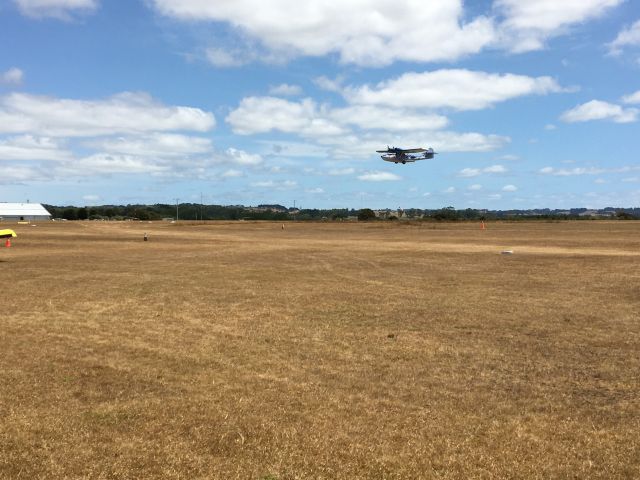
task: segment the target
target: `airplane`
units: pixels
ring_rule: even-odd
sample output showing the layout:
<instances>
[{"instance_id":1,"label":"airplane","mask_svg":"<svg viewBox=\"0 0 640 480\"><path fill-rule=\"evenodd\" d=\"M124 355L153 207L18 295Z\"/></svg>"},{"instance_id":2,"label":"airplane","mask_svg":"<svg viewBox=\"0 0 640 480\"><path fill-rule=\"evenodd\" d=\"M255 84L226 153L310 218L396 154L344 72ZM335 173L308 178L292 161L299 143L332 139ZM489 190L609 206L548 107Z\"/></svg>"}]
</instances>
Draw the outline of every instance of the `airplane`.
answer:
<instances>
[{"instance_id":1,"label":"airplane","mask_svg":"<svg viewBox=\"0 0 640 480\"><path fill-rule=\"evenodd\" d=\"M414 162L418 160L428 159L432 159L437 152L434 152L433 148L423 149L425 148L402 149L395 147L391 147L387 146L387 150L380 150L375 152L385 154L380 157L386 161L405 164L408 162ZM415 155L420 154L422 155Z\"/></svg>"}]
</instances>

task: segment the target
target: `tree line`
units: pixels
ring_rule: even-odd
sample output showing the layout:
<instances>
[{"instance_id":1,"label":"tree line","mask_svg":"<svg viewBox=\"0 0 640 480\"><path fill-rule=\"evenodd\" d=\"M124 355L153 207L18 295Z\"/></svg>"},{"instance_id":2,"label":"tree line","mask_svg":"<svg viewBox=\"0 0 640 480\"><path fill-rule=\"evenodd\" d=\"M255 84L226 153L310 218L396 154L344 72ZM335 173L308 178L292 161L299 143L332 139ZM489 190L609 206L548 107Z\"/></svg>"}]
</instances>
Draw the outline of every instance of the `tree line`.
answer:
<instances>
[{"instance_id":1,"label":"tree line","mask_svg":"<svg viewBox=\"0 0 640 480\"><path fill-rule=\"evenodd\" d=\"M294 220L330 220L337 221L356 218L360 221L374 221L406 219L430 221L476 221L506 219L514 220L549 219L569 219L580 220L593 218L585 208L566 210L503 210L456 209L452 206L438 209L403 209L393 210L387 209L375 211L369 208L355 209L298 209L288 208L281 205L260 205L256 207L212 205L205 205L190 203L183 203L177 205L165 204L144 205L140 204L89 206L84 207L44 205L54 219L77 220L140 220L147 221L178 218L182 220L263 220L281 221ZM631 208L621 209L608 208L596 211L601 217L625 220L640 219L640 208Z\"/></svg>"},{"instance_id":2,"label":"tree line","mask_svg":"<svg viewBox=\"0 0 640 480\"><path fill-rule=\"evenodd\" d=\"M177 205L165 204L143 205L138 204L122 205L83 206L85 207L44 205L54 219L79 220L158 220L166 219L197 220L270 220L283 221L292 219L301 220L319 220L325 218L334 220L357 215L358 210L350 209L331 209L327 210L317 209L294 210L278 205L261 205L257 207L210 205L204 205L189 203L183 203Z\"/></svg>"}]
</instances>

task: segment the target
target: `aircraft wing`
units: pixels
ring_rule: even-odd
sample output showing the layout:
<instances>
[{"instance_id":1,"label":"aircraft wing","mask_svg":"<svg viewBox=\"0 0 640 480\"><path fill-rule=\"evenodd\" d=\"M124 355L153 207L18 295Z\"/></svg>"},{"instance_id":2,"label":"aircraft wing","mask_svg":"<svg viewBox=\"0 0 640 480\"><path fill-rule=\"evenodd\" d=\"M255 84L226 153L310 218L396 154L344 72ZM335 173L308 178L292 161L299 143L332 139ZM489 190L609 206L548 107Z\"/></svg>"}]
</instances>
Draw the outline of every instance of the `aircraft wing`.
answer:
<instances>
[{"instance_id":1,"label":"aircraft wing","mask_svg":"<svg viewBox=\"0 0 640 480\"><path fill-rule=\"evenodd\" d=\"M423 148L416 148L412 149L403 149L402 152L405 153L419 153L426 152L427 150Z\"/></svg>"},{"instance_id":2,"label":"aircraft wing","mask_svg":"<svg viewBox=\"0 0 640 480\"><path fill-rule=\"evenodd\" d=\"M6 238L13 237L17 237L16 233L13 230L9 229L2 229L4 230L0 230L0 238Z\"/></svg>"}]
</instances>

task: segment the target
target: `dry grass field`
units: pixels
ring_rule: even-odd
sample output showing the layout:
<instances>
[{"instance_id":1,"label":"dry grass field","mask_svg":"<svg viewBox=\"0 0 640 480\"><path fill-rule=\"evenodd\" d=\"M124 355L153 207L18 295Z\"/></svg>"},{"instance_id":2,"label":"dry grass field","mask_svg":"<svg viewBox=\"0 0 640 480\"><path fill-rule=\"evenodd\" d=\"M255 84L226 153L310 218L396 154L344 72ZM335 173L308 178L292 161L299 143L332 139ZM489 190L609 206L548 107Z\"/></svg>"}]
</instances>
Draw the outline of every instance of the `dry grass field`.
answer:
<instances>
[{"instance_id":1,"label":"dry grass field","mask_svg":"<svg viewBox=\"0 0 640 480\"><path fill-rule=\"evenodd\" d=\"M477 224L290 224L246 222L199 224L69 222L11 226L19 233L11 248L0 248L0 478L326 479L467 478L640 478L640 222L584 222L568 223L494 223L483 232Z\"/></svg>"}]
</instances>

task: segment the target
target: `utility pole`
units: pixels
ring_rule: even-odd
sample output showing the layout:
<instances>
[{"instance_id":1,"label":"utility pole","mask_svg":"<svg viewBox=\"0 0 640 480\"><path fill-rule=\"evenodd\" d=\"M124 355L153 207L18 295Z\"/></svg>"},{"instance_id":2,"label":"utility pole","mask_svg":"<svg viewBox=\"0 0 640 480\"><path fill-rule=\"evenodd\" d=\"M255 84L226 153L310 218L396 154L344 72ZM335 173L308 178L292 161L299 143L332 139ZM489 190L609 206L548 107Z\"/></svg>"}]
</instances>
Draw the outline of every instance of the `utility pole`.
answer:
<instances>
[{"instance_id":1,"label":"utility pole","mask_svg":"<svg viewBox=\"0 0 640 480\"><path fill-rule=\"evenodd\" d=\"M179 219L179 206L178 201L179 203L179 198L176 198L176 223Z\"/></svg>"}]
</instances>

